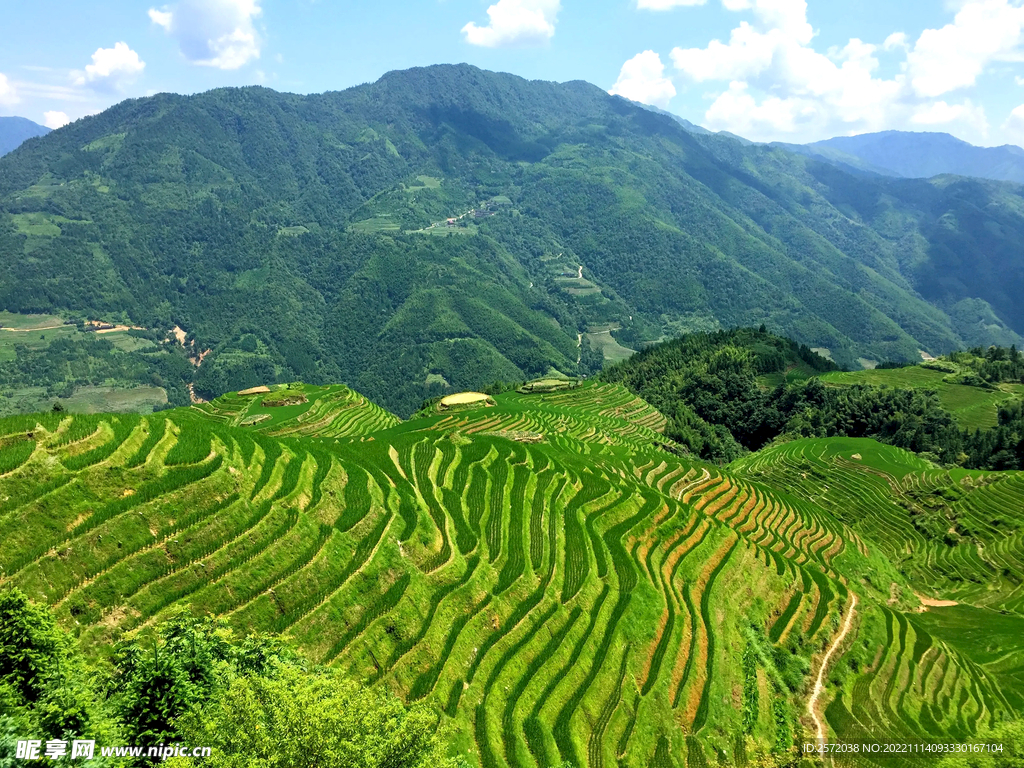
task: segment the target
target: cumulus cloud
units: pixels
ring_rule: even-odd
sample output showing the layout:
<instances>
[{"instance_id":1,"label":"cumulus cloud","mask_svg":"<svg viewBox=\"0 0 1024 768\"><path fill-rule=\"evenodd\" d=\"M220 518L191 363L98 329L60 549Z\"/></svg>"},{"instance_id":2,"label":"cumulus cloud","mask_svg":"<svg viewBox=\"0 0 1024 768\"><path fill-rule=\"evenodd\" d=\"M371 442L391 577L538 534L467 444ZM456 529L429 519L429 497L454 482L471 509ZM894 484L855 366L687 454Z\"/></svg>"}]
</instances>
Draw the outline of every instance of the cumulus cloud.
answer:
<instances>
[{"instance_id":1,"label":"cumulus cloud","mask_svg":"<svg viewBox=\"0 0 1024 768\"><path fill-rule=\"evenodd\" d=\"M3 73L0 73L0 104L10 105L18 102L18 96L14 87Z\"/></svg>"},{"instance_id":2,"label":"cumulus cloud","mask_svg":"<svg viewBox=\"0 0 1024 768\"><path fill-rule=\"evenodd\" d=\"M656 52L648 50L638 54L623 64L618 78L614 86L610 89L609 93L622 96L631 100L664 108L676 94L676 89L670 78L665 77L665 66Z\"/></svg>"},{"instance_id":3,"label":"cumulus cloud","mask_svg":"<svg viewBox=\"0 0 1024 768\"><path fill-rule=\"evenodd\" d=\"M883 49L887 51L894 50L898 48L907 49L908 45L906 32L894 32L887 37L883 43Z\"/></svg>"},{"instance_id":4,"label":"cumulus cloud","mask_svg":"<svg viewBox=\"0 0 1024 768\"><path fill-rule=\"evenodd\" d=\"M99 48L92 56L92 63L85 67L85 71L76 75L75 85L88 85L99 90L115 90L132 81L144 70L145 64L133 50L124 42L117 42L113 48Z\"/></svg>"},{"instance_id":5,"label":"cumulus cloud","mask_svg":"<svg viewBox=\"0 0 1024 768\"><path fill-rule=\"evenodd\" d=\"M1006 131L1020 143L1024 138L1024 103L1011 111L1007 121L1003 127Z\"/></svg>"},{"instance_id":6,"label":"cumulus cloud","mask_svg":"<svg viewBox=\"0 0 1024 768\"><path fill-rule=\"evenodd\" d=\"M907 62L913 88L920 96L933 97L973 85L988 63L995 61L1018 61L1022 58L1021 44L1024 31L1024 7L1010 4L1007 0L977 0L963 5L951 23L939 29L928 29L923 32L908 55Z\"/></svg>"},{"instance_id":7,"label":"cumulus cloud","mask_svg":"<svg viewBox=\"0 0 1024 768\"><path fill-rule=\"evenodd\" d=\"M149 19L177 40L181 52L191 63L228 70L237 69L260 56L261 41L254 26L254 20L261 15L260 0L183 0L175 4L149 10Z\"/></svg>"},{"instance_id":8,"label":"cumulus cloud","mask_svg":"<svg viewBox=\"0 0 1024 768\"><path fill-rule=\"evenodd\" d=\"M966 122L987 127L987 120L983 108L967 99L962 104L949 104L943 100L920 106L910 119L912 123L925 126L944 125L956 122Z\"/></svg>"},{"instance_id":9,"label":"cumulus cloud","mask_svg":"<svg viewBox=\"0 0 1024 768\"><path fill-rule=\"evenodd\" d=\"M806 0L721 0L728 10L751 12L752 18L741 20L725 41L713 39L703 48L675 48L670 55L674 66L688 79L695 82L729 82L726 90L715 95L703 121L709 128L729 130L756 140L783 139L809 141L833 135L924 125L958 129L976 139L985 139L989 126L982 107L966 99L936 101L936 97L973 84L988 62L1014 60L1024 35L1024 10L1004 0L965 0L951 24L941 30L927 30L912 44L904 33L891 33L880 46L854 38L845 45L822 52L814 49L815 32L808 19ZM879 51L906 51L906 63L891 77L879 77Z\"/></svg>"},{"instance_id":10,"label":"cumulus cloud","mask_svg":"<svg viewBox=\"0 0 1024 768\"><path fill-rule=\"evenodd\" d=\"M70 120L67 114L61 111L48 111L44 113L44 125L49 128L56 129L68 124Z\"/></svg>"},{"instance_id":11,"label":"cumulus cloud","mask_svg":"<svg viewBox=\"0 0 1024 768\"><path fill-rule=\"evenodd\" d=\"M659 11L669 10L676 7L685 6L697 6L706 4L706 0L637 0L637 7L641 9Z\"/></svg>"},{"instance_id":12,"label":"cumulus cloud","mask_svg":"<svg viewBox=\"0 0 1024 768\"><path fill-rule=\"evenodd\" d=\"M473 22L466 24L462 31L469 44L485 47L500 47L541 44L547 42L554 36L556 19L560 8L560 0L501 0L487 9L489 24L482 27Z\"/></svg>"}]
</instances>

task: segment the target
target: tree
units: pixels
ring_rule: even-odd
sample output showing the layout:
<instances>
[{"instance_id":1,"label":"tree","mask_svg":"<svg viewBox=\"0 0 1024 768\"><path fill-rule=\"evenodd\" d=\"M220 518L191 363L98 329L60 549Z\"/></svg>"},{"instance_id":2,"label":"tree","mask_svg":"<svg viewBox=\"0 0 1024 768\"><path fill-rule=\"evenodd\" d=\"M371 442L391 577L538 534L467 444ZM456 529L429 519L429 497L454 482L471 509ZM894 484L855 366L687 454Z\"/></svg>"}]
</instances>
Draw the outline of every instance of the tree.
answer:
<instances>
[{"instance_id":1,"label":"tree","mask_svg":"<svg viewBox=\"0 0 1024 768\"><path fill-rule=\"evenodd\" d=\"M0 684L10 685L24 701L35 702L42 693L46 679L67 656L68 641L64 633L57 627L49 610L45 607L34 604L19 589L0 591Z\"/></svg>"},{"instance_id":2,"label":"tree","mask_svg":"<svg viewBox=\"0 0 1024 768\"><path fill-rule=\"evenodd\" d=\"M1024 719L997 724L994 728L981 730L974 742L980 745L1000 745L1001 751L992 752L986 751L957 754L946 757L938 764L938 768L1018 768L1024 764Z\"/></svg>"},{"instance_id":3,"label":"tree","mask_svg":"<svg viewBox=\"0 0 1024 768\"><path fill-rule=\"evenodd\" d=\"M230 662L234 654L229 630L208 618L198 619L183 611L158 629L160 637L150 644L133 641L118 646L115 660L118 668L116 708L131 743L146 744L166 744L177 738L176 720L213 693L220 681L218 664Z\"/></svg>"},{"instance_id":4,"label":"tree","mask_svg":"<svg viewBox=\"0 0 1024 768\"><path fill-rule=\"evenodd\" d=\"M172 758L166 765L180 768L199 765L216 768L454 768L459 763L445 757L438 716L421 704L407 710L397 698L380 689L368 689L345 680L334 671L304 672L295 666L280 665L270 677L237 676L205 706L185 715L177 725L186 744L210 746L213 754L208 759Z\"/></svg>"},{"instance_id":5,"label":"tree","mask_svg":"<svg viewBox=\"0 0 1024 768\"><path fill-rule=\"evenodd\" d=\"M19 589L0 592L0 766L8 765L3 760L5 749L27 734L39 734L51 738L73 739L87 737L111 743L118 741L115 726L105 711L94 687L96 675L76 654L68 636L58 628L48 608L31 602ZM101 759L96 765L107 765Z\"/></svg>"}]
</instances>

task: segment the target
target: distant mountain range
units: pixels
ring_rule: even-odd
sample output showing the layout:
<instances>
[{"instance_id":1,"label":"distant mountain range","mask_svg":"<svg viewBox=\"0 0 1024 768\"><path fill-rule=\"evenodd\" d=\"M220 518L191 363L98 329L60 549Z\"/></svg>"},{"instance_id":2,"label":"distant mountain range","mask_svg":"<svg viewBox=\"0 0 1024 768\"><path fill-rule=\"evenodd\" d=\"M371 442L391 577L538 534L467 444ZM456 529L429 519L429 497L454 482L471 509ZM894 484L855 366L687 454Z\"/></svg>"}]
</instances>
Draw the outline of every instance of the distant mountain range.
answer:
<instances>
[{"instance_id":1,"label":"distant mountain range","mask_svg":"<svg viewBox=\"0 0 1024 768\"><path fill-rule=\"evenodd\" d=\"M1024 184L1024 149L1013 144L996 147L977 147L946 133L932 132L908 132L891 130L881 132L831 138L808 144L772 142L768 145L824 161L850 172L904 178L928 178L948 174ZM746 145L756 143L727 131L715 132L679 116L656 107L644 105L650 111L670 117L690 132L700 135L716 135L735 139Z\"/></svg>"},{"instance_id":2,"label":"distant mountain range","mask_svg":"<svg viewBox=\"0 0 1024 768\"><path fill-rule=\"evenodd\" d=\"M914 360L970 345L1024 344L1024 199L1013 185L955 176L923 181L846 171L793 152L695 131L584 82L540 83L460 65L391 72L374 83L338 92L303 96L254 87L129 100L31 142L0 160L0 253L0 309L112 320L164 333L178 325L205 355L201 366L161 371L160 378L185 377L201 397L277 381L343 381L404 416L435 395L549 373L587 374L656 340L691 330L767 325L851 368L888 360Z\"/></svg>"},{"instance_id":3,"label":"distant mountain range","mask_svg":"<svg viewBox=\"0 0 1024 768\"><path fill-rule=\"evenodd\" d=\"M26 118L13 116L9 117L0 117L0 157L16 149L27 139L48 134L52 130L36 123Z\"/></svg>"},{"instance_id":4,"label":"distant mountain range","mask_svg":"<svg viewBox=\"0 0 1024 768\"><path fill-rule=\"evenodd\" d=\"M929 178L946 174L1015 182L1024 184L1024 149L1013 145L994 147L977 147L945 133L886 131L847 137L837 137L805 145L775 144L789 150L815 157L849 169L905 178Z\"/></svg>"}]
</instances>

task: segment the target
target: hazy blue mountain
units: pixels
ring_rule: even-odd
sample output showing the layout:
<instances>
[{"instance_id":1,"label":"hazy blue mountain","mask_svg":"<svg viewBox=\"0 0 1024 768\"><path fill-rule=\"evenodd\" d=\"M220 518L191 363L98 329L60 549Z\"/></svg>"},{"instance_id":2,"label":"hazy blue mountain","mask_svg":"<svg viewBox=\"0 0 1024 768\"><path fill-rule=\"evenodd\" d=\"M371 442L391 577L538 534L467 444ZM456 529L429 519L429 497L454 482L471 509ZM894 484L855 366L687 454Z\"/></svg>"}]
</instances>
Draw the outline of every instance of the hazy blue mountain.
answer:
<instances>
[{"instance_id":1,"label":"hazy blue mountain","mask_svg":"<svg viewBox=\"0 0 1024 768\"><path fill-rule=\"evenodd\" d=\"M838 137L802 146L782 145L787 149L822 158L834 164L857 170L907 178L930 178L938 175L949 174L1020 183L1024 183L1024 149L1011 145L995 147L977 147L945 133L886 131L849 137Z\"/></svg>"},{"instance_id":2,"label":"hazy blue mountain","mask_svg":"<svg viewBox=\"0 0 1024 768\"><path fill-rule=\"evenodd\" d=\"M15 149L28 139L49 133L51 129L36 123L26 118L13 116L9 117L0 117L0 156L7 154Z\"/></svg>"}]
</instances>

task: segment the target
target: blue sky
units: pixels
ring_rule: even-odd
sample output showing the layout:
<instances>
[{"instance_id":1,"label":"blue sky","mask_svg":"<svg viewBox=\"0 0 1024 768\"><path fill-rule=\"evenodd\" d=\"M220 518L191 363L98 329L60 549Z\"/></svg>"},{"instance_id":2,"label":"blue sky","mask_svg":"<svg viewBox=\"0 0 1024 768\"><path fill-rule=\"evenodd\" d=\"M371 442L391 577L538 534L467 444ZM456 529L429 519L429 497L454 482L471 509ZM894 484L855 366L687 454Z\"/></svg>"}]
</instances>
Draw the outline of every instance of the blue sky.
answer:
<instances>
[{"instance_id":1,"label":"blue sky","mask_svg":"<svg viewBox=\"0 0 1024 768\"><path fill-rule=\"evenodd\" d=\"M379 0L371 3L330 0L174 0L167 2L35 0L8 4L0 13L0 114L21 115L53 127L103 109L120 100L165 91L192 93L216 87L256 84L301 93L341 89L375 79L389 70L446 62L465 62L534 79L565 80L583 79L630 98L657 105L715 130L727 130L757 140L805 141L885 129L946 131L977 144L1024 143L1024 0L703 0Z\"/></svg>"}]
</instances>

